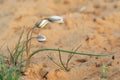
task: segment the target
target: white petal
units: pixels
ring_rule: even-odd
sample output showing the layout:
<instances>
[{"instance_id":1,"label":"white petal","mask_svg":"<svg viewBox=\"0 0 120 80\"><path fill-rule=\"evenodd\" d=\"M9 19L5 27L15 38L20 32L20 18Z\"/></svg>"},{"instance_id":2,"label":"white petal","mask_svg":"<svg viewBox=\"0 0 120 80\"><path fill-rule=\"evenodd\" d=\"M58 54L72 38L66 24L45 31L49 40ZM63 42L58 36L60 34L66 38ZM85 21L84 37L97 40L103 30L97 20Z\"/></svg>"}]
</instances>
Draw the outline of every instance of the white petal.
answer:
<instances>
[{"instance_id":1,"label":"white petal","mask_svg":"<svg viewBox=\"0 0 120 80\"><path fill-rule=\"evenodd\" d=\"M38 41L42 42L45 41L46 41L46 37L44 35L41 35L37 36Z\"/></svg>"},{"instance_id":2,"label":"white petal","mask_svg":"<svg viewBox=\"0 0 120 80\"><path fill-rule=\"evenodd\" d=\"M49 19L48 20L51 22L64 23L64 21L63 17L59 16L51 16L47 18Z\"/></svg>"},{"instance_id":3,"label":"white petal","mask_svg":"<svg viewBox=\"0 0 120 80\"><path fill-rule=\"evenodd\" d=\"M47 25L49 21L45 19L41 19L43 20L38 20L40 21L36 22L35 27L42 28Z\"/></svg>"}]
</instances>

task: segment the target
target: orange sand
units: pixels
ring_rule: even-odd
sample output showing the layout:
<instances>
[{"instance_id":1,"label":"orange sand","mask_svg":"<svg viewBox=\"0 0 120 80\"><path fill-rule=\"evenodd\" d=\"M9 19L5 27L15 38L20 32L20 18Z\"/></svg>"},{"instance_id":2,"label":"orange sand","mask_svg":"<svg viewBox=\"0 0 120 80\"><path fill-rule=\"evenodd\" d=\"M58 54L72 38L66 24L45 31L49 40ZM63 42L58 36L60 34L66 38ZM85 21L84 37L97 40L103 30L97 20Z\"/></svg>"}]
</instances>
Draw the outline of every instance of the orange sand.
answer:
<instances>
[{"instance_id":1,"label":"orange sand","mask_svg":"<svg viewBox=\"0 0 120 80\"><path fill-rule=\"evenodd\" d=\"M25 76L22 76L20 80L120 80L120 0L0 0L0 42L1 42L0 46L2 46L1 52L5 55L7 55L6 45L7 46L9 46L11 50L15 46L15 42L17 42L19 36L23 29L25 30L25 34L23 39L25 39L26 33L34 24L37 20L53 15L58 15L63 16L65 20L65 24L51 24L53 23L48 24L45 28L39 31L39 30L34 31L34 35L43 34L47 37L47 41L45 42L38 42L37 40L33 40L32 43L32 51L39 47L50 48L62 48L71 50L72 49L81 44L81 47L77 50L80 52L97 53L95 54L100 53L115 52L115 54L111 56L103 57L92 57L80 55L74 55L69 65L70 71L66 72L60 69L48 59L47 55L51 55L55 61L58 61L58 52L45 51L35 55L31 60L31 64ZM101 68L103 63L107 64L108 68L106 73L107 77L107 79L100 79L100 74ZM66 53L62 53L62 57L64 62L66 61L67 57L70 54ZM114 56L114 59L111 57Z\"/></svg>"}]
</instances>

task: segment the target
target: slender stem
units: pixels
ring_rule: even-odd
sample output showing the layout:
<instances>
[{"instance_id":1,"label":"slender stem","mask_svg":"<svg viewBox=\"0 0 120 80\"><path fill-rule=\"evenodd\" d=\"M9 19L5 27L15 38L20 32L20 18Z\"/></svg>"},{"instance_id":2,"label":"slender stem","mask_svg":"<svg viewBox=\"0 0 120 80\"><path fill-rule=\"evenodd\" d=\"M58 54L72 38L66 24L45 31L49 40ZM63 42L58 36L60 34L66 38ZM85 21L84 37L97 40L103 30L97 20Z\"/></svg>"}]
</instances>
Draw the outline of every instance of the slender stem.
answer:
<instances>
[{"instance_id":1,"label":"slender stem","mask_svg":"<svg viewBox=\"0 0 120 80\"><path fill-rule=\"evenodd\" d=\"M30 51L29 47L30 48L29 46L31 45L28 45L29 41L30 43L32 39L37 37L32 37L30 38L26 41L26 52L28 52L29 51L30 53L29 49ZM29 56L28 54L27 56Z\"/></svg>"},{"instance_id":2,"label":"slender stem","mask_svg":"<svg viewBox=\"0 0 120 80\"><path fill-rule=\"evenodd\" d=\"M49 56L48 57L54 64L58 66L62 69L64 69L62 66L57 63Z\"/></svg>"},{"instance_id":3,"label":"slender stem","mask_svg":"<svg viewBox=\"0 0 120 80\"><path fill-rule=\"evenodd\" d=\"M68 65L70 61L74 55L73 53L69 55L66 63L66 67L68 68ZM76 52L81 46L81 43L79 46L72 49L72 51Z\"/></svg>"},{"instance_id":4,"label":"slender stem","mask_svg":"<svg viewBox=\"0 0 120 80\"><path fill-rule=\"evenodd\" d=\"M37 37L32 37L28 39L27 42L28 44L30 40L31 42L31 39L36 38Z\"/></svg>"},{"instance_id":5,"label":"slender stem","mask_svg":"<svg viewBox=\"0 0 120 80\"><path fill-rule=\"evenodd\" d=\"M33 38L32 35L35 28L34 26L33 29L31 31L29 38ZM31 43L31 40L29 41L29 45L28 50L30 54Z\"/></svg>"},{"instance_id":6,"label":"slender stem","mask_svg":"<svg viewBox=\"0 0 120 80\"><path fill-rule=\"evenodd\" d=\"M56 48L41 48L33 52L29 55L29 59L30 58L34 55L41 51L57 51L61 50L59 51L69 53L82 55L95 56L108 56L114 53L112 52L113 53L101 54L93 54L81 52L76 52L68 50L63 49L59 49L59 50Z\"/></svg>"},{"instance_id":7,"label":"slender stem","mask_svg":"<svg viewBox=\"0 0 120 80\"><path fill-rule=\"evenodd\" d=\"M59 59L61 64L65 71L67 71L67 66L66 68L62 60L61 53L58 47L59 53Z\"/></svg>"},{"instance_id":8,"label":"slender stem","mask_svg":"<svg viewBox=\"0 0 120 80\"><path fill-rule=\"evenodd\" d=\"M61 49L51 48L41 48L31 53L28 57L26 63L26 69L24 70L27 70L27 68L30 62L31 57L41 51L49 51L47 50L52 51L59 51L73 54L85 55L92 56L108 56L113 54L113 52L105 54L93 54L81 52L76 52L68 50Z\"/></svg>"},{"instance_id":9,"label":"slender stem","mask_svg":"<svg viewBox=\"0 0 120 80\"><path fill-rule=\"evenodd\" d=\"M27 34L26 47L26 52L27 56L29 56L31 43L30 39L31 39L33 31L35 27L34 27L30 29Z\"/></svg>"},{"instance_id":10,"label":"slender stem","mask_svg":"<svg viewBox=\"0 0 120 80\"><path fill-rule=\"evenodd\" d=\"M30 63L29 55L27 55L27 60L25 70L27 70L28 66ZM32 38L28 39L26 43L29 43L29 41L32 41L30 40L37 37L30 37ZM27 47L27 46L26 45L26 47Z\"/></svg>"},{"instance_id":11,"label":"slender stem","mask_svg":"<svg viewBox=\"0 0 120 80\"><path fill-rule=\"evenodd\" d=\"M35 28L36 27L34 27L30 29L27 34L26 46L26 50L27 58L25 70L27 70L28 66L30 63L30 58L29 60L30 53L31 41L31 39L35 38L31 36L33 35L32 34Z\"/></svg>"}]
</instances>

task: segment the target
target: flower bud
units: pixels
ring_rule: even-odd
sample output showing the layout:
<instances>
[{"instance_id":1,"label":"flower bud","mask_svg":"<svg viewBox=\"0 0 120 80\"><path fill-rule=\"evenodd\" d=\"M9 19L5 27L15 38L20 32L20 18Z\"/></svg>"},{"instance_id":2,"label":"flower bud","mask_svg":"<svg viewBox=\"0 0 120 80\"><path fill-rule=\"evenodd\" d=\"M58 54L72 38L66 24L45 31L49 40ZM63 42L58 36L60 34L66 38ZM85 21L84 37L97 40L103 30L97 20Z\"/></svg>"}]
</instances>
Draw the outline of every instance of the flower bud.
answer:
<instances>
[{"instance_id":1,"label":"flower bud","mask_svg":"<svg viewBox=\"0 0 120 80\"><path fill-rule=\"evenodd\" d=\"M51 16L46 19L49 19L47 20L51 22L64 23L64 21L63 17L59 16Z\"/></svg>"},{"instance_id":2,"label":"flower bud","mask_svg":"<svg viewBox=\"0 0 120 80\"><path fill-rule=\"evenodd\" d=\"M43 35L38 35L37 38L39 42L41 42L46 41L46 37Z\"/></svg>"},{"instance_id":3,"label":"flower bud","mask_svg":"<svg viewBox=\"0 0 120 80\"><path fill-rule=\"evenodd\" d=\"M40 20L35 23L35 27L40 28L42 28L47 25L49 21L45 19L41 19L43 20Z\"/></svg>"}]
</instances>

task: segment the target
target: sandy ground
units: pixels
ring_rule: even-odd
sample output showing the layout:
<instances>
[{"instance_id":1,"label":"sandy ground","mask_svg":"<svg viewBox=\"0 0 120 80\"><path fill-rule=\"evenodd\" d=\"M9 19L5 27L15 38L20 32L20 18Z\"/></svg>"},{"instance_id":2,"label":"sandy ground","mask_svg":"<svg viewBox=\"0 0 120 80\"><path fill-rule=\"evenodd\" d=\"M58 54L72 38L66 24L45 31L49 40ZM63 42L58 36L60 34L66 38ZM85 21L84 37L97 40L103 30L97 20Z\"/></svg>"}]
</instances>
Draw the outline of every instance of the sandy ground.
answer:
<instances>
[{"instance_id":1,"label":"sandy ground","mask_svg":"<svg viewBox=\"0 0 120 80\"><path fill-rule=\"evenodd\" d=\"M79 55L74 55L69 65L70 71L66 72L62 70L52 62L48 59L47 55L50 55L57 62L59 62L58 53L59 52L53 52L49 51L41 52L37 54L32 57L31 62L31 64L25 76L22 76L20 80L120 80L120 0L0 0L0 46L2 46L1 51L1 53L7 55L6 45L7 46L9 46L11 50L12 49L17 41L19 36L24 28L25 32L25 36L28 29L29 29L40 19L53 15L59 15L63 17L64 17L65 23L63 24L51 24L53 23L48 24L45 28L39 31L38 30L34 31L34 35L43 34L47 37L47 41L45 42L38 42L37 40L33 40L32 43L32 51L33 51L38 48L61 48L71 50L76 47L80 45L82 46L76 51L83 52L92 53L96 54L101 53L115 52L115 54L110 56L104 57L94 57ZM100 76L101 68L103 64L107 64L107 73L106 71L107 78L105 79L101 79ZM62 58L64 62L65 63L69 54L67 53L60 53L62 54Z\"/></svg>"}]
</instances>

